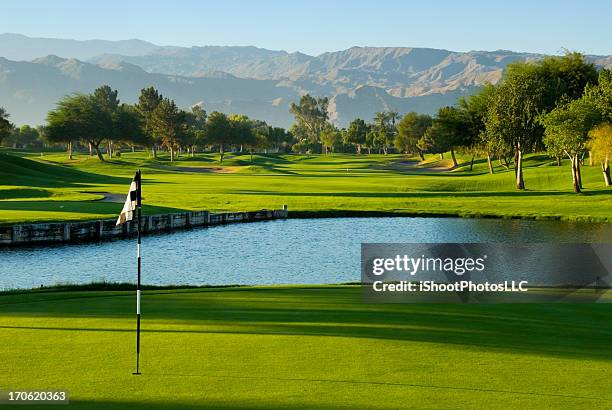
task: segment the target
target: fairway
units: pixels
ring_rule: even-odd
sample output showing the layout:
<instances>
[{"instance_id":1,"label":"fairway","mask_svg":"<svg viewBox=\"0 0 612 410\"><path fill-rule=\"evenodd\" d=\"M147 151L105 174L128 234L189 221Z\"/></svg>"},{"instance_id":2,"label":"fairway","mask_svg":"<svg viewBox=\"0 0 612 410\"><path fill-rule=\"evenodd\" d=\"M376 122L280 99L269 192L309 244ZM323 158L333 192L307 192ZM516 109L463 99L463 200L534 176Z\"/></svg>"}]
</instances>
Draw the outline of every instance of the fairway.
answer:
<instances>
[{"instance_id":1,"label":"fairway","mask_svg":"<svg viewBox=\"0 0 612 410\"><path fill-rule=\"evenodd\" d=\"M568 305L363 305L358 286L317 286L313 287L223 288L145 291L143 298L142 375L133 377L135 340L132 291L35 292L0 295L0 359L3 364L0 385L5 389L68 389L72 408L226 409L241 408L466 408L612 408L611 352L612 338L612 310L608 304Z\"/></svg>"},{"instance_id":2,"label":"fairway","mask_svg":"<svg viewBox=\"0 0 612 410\"><path fill-rule=\"evenodd\" d=\"M85 154L77 154L73 160L67 160L65 153L41 153L7 150L0 155L0 224L42 221L82 220L114 217L120 210L121 204L102 200L110 194L123 196L136 169L143 169L143 213L148 214L178 212L182 210L206 210L222 212L280 208L283 204L288 204L290 217L393 215L527 218L590 221L612 221L612 208L608 205L612 190L604 186L598 166L583 166L584 193L579 195L572 193L570 168L566 160L560 168L545 154L530 154L524 162L527 191L519 192L515 189L514 171L497 165L495 175L489 175L486 160L477 160L471 172L466 161L454 170L448 169L449 160L437 161L438 156L430 156L424 164L417 166L417 159L398 154L382 155L331 154L327 155L274 154L251 155L227 152L223 165L218 164L218 154L198 154L193 158L186 155L171 163L166 155L160 154L158 159L149 158L146 152L124 153L121 158L102 162Z\"/></svg>"}]
</instances>

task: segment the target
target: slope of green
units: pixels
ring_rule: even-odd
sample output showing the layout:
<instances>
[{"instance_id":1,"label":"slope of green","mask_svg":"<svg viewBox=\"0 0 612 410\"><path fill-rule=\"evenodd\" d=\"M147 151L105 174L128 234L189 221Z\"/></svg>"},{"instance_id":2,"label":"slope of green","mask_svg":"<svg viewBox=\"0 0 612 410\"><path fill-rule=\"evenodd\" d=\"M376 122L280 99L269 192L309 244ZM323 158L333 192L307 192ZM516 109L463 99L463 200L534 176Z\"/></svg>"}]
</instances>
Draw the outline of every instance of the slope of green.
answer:
<instances>
[{"instance_id":1,"label":"slope of green","mask_svg":"<svg viewBox=\"0 0 612 410\"><path fill-rule=\"evenodd\" d=\"M570 305L382 305L362 304L358 286L325 286L145 291L143 298L142 376L134 376L134 292L106 291L31 293L0 296L0 359L3 364L0 381L3 390L69 389L71 408L88 409L305 408L610 408L612 404L612 380L609 371L612 360L612 310L608 304Z\"/></svg>"},{"instance_id":2,"label":"slope of green","mask_svg":"<svg viewBox=\"0 0 612 410\"><path fill-rule=\"evenodd\" d=\"M522 217L601 221L612 221L612 209L609 205L612 189L604 187L599 167L583 166L584 194L576 195L571 190L571 175L568 163L558 168L546 155L536 154L527 157L525 163L526 192L517 192L514 187L514 172L497 165L495 175L488 175L486 161L477 159L472 172L465 162L452 172L439 169L448 161L435 162L433 156L425 166L415 166L417 160L399 155L349 155L343 154L321 155L254 155L252 163L250 155L228 153L222 167L217 162L218 154L199 154L193 158L185 156L171 164L165 156L153 160L145 153L124 153L119 159L103 162L80 153L72 160L67 160L65 153L33 153L12 151L9 156L0 154L0 223L114 217L122 204L100 201L105 193L125 194L135 169L143 169L145 213L185 210L240 211L279 207L286 203L293 215L319 216L358 213L365 214L374 212L413 215L442 215Z\"/></svg>"}]
</instances>

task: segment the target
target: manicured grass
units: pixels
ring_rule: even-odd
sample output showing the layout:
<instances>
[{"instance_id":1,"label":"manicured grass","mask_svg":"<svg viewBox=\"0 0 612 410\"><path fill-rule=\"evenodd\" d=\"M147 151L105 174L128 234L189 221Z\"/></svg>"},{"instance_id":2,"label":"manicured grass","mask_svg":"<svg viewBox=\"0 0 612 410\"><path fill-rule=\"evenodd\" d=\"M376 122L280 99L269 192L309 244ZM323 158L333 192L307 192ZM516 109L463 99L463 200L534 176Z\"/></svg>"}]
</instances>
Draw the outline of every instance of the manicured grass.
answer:
<instances>
[{"instance_id":1,"label":"manicured grass","mask_svg":"<svg viewBox=\"0 0 612 410\"><path fill-rule=\"evenodd\" d=\"M180 408L431 408L610 408L612 404L612 381L610 377L612 334L612 308L610 304L488 305L382 305L362 304L358 286L318 286L308 287L236 288L177 290L147 290L143 297L142 376L134 376L134 292L116 291L42 292L0 295L0 360L3 366L0 378L2 389L69 389L72 408L140 408L157 409Z\"/></svg>"},{"instance_id":2,"label":"manicured grass","mask_svg":"<svg viewBox=\"0 0 612 410\"><path fill-rule=\"evenodd\" d=\"M612 383L609 372L612 361L612 308L606 304L574 305L363 305L358 286L337 286L146 290L143 301L143 376L134 376L134 293L108 286L105 291L92 290L14 293L0 295L1 389L69 389L72 408L356 408L598 408L612 408ZM443 214L448 215L553 218L573 220L612 221L611 190L603 187L598 167L583 167L585 195L572 194L569 166L555 167L545 155L530 155L526 161L527 192L515 192L513 171L497 167L495 176L488 175L485 161L479 161L471 172L464 166L447 173L416 169L401 155L256 155L252 164L248 155L229 155L221 168L213 154L202 154L170 164L164 156L154 161L142 153L124 153L119 160L102 163L83 154L68 162L64 153L11 152L0 155L0 223L116 217L123 204L100 201L103 192L125 194L135 169L143 169L146 214L202 209L217 211L275 208L288 203L291 214L318 216L351 213ZM199 167L209 168L209 172L194 172Z\"/></svg>"},{"instance_id":3,"label":"manicured grass","mask_svg":"<svg viewBox=\"0 0 612 410\"><path fill-rule=\"evenodd\" d=\"M164 155L156 160L149 158L146 153L124 153L121 158L103 163L84 154L79 154L70 162L64 153L35 153L10 151L8 156L0 153L0 223L77 219L107 218L116 216L122 204L101 202L101 192L125 194L135 169L143 169L145 214L206 209L213 211L251 210L289 205L291 215L316 216L372 212L397 214L519 217L600 221L612 221L612 209L609 205L612 189L604 187L599 167L583 167L585 194L577 195L571 192L571 176L568 164L558 167L544 154L532 154L525 159L526 192L517 192L514 187L514 172L497 166L495 175L488 175L485 160L478 160L471 172L465 163L453 171L443 172L414 167L406 162L414 160L400 155L255 155L252 164L249 155L227 154L223 167L218 165L216 154L199 154L194 158L183 156L172 165ZM436 166L435 157L430 157L428 166Z\"/></svg>"}]
</instances>

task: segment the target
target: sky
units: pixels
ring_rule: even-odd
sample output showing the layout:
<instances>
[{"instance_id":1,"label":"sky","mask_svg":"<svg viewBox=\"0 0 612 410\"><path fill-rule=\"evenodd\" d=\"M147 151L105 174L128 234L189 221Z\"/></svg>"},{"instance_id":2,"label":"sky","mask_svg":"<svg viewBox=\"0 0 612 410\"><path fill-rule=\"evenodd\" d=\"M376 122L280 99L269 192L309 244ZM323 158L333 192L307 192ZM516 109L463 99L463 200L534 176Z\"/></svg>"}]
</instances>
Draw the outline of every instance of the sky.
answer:
<instances>
[{"instance_id":1,"label":"sky","mask_svg":"<svg viewBox=\"0 0 612 410\"><path fill-rule=\"evenodd\" d=\"M108 0L94 2L67 0L2 0L0 7L0 32L18 33L36 37L119 40L137 38L161 45L191 46L196 45L251 45L275 50L298 51L313 55L358 46L396 46L437 48L459 51L502 49L552 54L561 54L565 48L590 54L612 55L612 0L577 1L524 0L504 1L458 1L325 0L266 0L168 1Z\"/></svg>"}]
</instances>

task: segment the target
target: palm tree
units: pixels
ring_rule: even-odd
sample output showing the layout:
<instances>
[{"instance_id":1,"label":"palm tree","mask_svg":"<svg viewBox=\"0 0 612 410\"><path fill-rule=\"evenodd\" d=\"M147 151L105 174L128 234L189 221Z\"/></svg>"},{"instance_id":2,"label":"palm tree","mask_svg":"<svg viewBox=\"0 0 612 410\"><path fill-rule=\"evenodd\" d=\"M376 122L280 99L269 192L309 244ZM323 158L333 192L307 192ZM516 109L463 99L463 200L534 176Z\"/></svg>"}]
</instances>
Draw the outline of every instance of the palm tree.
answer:
<instances>
[{"instance_id":1,"label":"palm tree","mask_svg":"<svg viewBox=\"0 0 612 410\"><path fill-rule=\"evenodd\" d=\"M398 112L394 111L389 111L388 113L389 119L391 122L394 129L395 127L395 125L396 121L400 119L400 116Z\"/></svg>"},{"instance_id":2,"label":"palm tree","mask_svg":"<svg viewBox=\"0 0 612 410\"><path fill-rule=\"evenodd\" d=\"M380 112L376 112L374 118L374 122L377 127L381 128L385 127L388 123L389 119L389 113L386 111L382 111Z\"/></svg>"},{"instance_id":3,"label":"palm tree","mask_svg":"<svg viewBox=\"0 0 612 410\"><path fill-rule=\"evenodd\" d=\"M392 127L391 131L394 138L397 133L396 125L396 121L397 121L401 118L398 112L396 111L389 111L388 114L389 119L391 122Z\"/></svg>"},{"instance_id":4,"label":"palm tree","mask_svg":"<svg viewBox=\"0 0 612 410\"><path fill-rule=\"evenodd\" d=\"M390 117L388 111L375 112L374 120L375 128L377 129L378 139L381 143L381 147L385 155L387 154L388 146L388 141L389 123Z\"/></svg>"}]
</instances>

